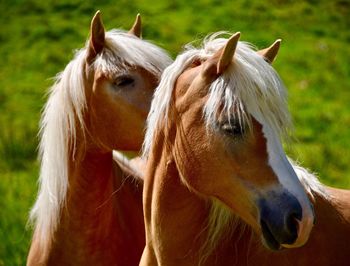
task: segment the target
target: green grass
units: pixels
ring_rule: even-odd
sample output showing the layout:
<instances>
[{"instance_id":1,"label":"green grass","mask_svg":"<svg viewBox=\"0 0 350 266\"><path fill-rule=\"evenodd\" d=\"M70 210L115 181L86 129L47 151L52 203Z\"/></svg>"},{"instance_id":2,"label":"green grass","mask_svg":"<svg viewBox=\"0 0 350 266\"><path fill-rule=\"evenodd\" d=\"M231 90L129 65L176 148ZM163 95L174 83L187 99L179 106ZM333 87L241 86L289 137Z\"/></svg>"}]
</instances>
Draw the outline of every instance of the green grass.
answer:
<instances>
[{"instance_id":1,"label":"green grass","mask_svg":"<svg viewBox=\"0 0 350 266\"><path fill-rule=\"evenodd\" d=\"M136 13L141 12L144 23L144 37L153 40L175 55L181 50L182 45L218 30L242 31L242 40L251 42L260 47L267 46L277 38L283 38L282 48L274 66L282 77L289 91L289 102L295 125L295 140L288 149L288 153L307 167L318 173L323 183L350 189L350 110L349 106L350 98L350 3L344 0L326 1L321 0L297 1L283 0L261 1L221 1L217 0L179 1L130 1L126 0L110 1L63 1L16 0L0 2L2 13L0 17L0 154L0 265L24 265L31 234L30 230L26 230L26 223L30 207L33 203L37 188L38 165L36 161L37 129L41 109L45 101L46 88L51 84L51 78L69 62L75 49L82 47L87 37L91 18L97 9L101 9L106 29L121 27L127 30L133 22Z\"/></svg>"}]
</instances>

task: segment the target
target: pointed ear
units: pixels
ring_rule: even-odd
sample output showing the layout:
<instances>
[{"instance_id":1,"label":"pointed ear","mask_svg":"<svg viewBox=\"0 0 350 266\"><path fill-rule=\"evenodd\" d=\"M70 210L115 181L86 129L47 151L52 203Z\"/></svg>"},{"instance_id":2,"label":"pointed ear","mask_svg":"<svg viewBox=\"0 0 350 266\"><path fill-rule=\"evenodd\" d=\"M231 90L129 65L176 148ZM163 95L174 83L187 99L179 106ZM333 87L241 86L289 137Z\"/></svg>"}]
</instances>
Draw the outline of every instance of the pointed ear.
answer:
<instances>
[{"instance_id":1,"label":"pointed ear","mask_svg":"<svg viewBox=\"0 0 350 266\"><path fill-rule=\"evenodd\" d=\"M207 60L206 65L204 68L204 75L213 75L217 76L222 74L227 68L231 63L240 37L240 32L236 33L230 37L225 46L216 52L212 57Z\"/></svg>"},{"instance_id":2,"label":"pointed ear","mask_svg":"<svg viewBox=\"0 0 350 266\"><path fill-rule=\"evenodd\" d=\"M90 37L88 51L88 56L87 60L90 64L94 58L102 51L105 43L105 31L101 17L100 12L98 10L92 19L90 29Z\"/></svg>"},{"instance_id":3,"label":"pointed ear","mask_svg":"<svg viewBox=\"0 0 350 266\"><path fill-rule=\"evenodd\" d=\"M129 31L128 33L133 35L139 38L142 38L142 31L141 22L141 18L140 14L137 14L135 21L132 27Z\"/></svg>"},{"instance_id":4,"label":"pointed ear","mask_svg":"<svg viewBox=\"0 0 350 266\"><path fill-rule=\"evenodd\" d=\"M268 63L272 64L276 57L280 47L281 41L281 39L278 39L269 47L258 51L257 53L261 55Z\"/></svg>"},{"instance_id":5,"label":"pointed ear","mask_svg":"<svg viewBox=\"0 0 350 266\"><path fill-rule=\"evenodd\" d=\"M233 35L230 38L227 42L222 52L221 53L219 61L217 64L217 74L222 74L230 64L232 61L240 36L240 32L238 32Z\"/></svg>"}]
</instances>

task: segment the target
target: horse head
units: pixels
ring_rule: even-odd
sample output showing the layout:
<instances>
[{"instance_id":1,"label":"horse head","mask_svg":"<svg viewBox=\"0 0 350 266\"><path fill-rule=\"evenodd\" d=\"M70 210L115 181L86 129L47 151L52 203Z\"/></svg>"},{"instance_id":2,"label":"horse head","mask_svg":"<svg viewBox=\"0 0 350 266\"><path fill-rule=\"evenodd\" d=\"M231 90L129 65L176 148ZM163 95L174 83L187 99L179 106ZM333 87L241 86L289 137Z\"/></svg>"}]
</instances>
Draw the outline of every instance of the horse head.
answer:
<instances>
[{"instance_id":1,"label":"horse head","mask_svg":"<svg viewBox=\"0 0 350 266\"><path fill-rule=\"evenodd\" d=\"M174 63L164 71L162 80L156 92L148 120L149 129L146 133L145 154L149 153L152 142L152 135L157 134L157 125L163 125L163 135L171 144L167 145L173 155L182 183L202 198L222 203L234 214L251 226L254 230L262 235L263 241L269 248L276 250L282 247L292 248L304 245L308 239L314 222L313 208L301 183L282 147L282 137L288 133L290 120L285 99L285 89L279 77L270 64L277 54L280 42L276 41L271 47L257 52L246 43L238 42L241 33L236 33L230 39L220 38L216 35L206 40L202 49L191 48L178 57Z\"/></svg>"},{"instance_id":2,"label":"horse head","mask_svg":"<svg viewBox=\"0 0 350 266\"><path fill-rule=\"evenodd\" d=\"M99 12L91 20L90 37L86 46L85 75L86 110L87 118L85 123L88 132L93 138L93 144L104 149L139 150L143 140L143 130L154 90L159 82L162 71L170 62L170 58L158 47L141 39L141 17L137 15L135 23L128 32L112 31L106 33Z\"/></svg>"}]
</instances>

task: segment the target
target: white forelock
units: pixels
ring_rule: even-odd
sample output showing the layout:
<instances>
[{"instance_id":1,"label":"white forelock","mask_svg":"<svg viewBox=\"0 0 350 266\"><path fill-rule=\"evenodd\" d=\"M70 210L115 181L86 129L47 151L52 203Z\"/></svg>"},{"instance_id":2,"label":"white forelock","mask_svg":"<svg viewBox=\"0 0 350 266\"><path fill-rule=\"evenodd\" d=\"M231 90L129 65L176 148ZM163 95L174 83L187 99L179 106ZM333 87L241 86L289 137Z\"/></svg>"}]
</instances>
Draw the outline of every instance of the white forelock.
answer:
<instances>
[{"instance_id":1,"label":"white forelock","mask_svg":"<svg viewBox=\"0 0 350 266\"><path fill-rule=\"evenodd\" d=\"M144 41L137 37L120 30L112 30L106 33L105 48L99 57L97 58L96 63L104 73L121 72L133 66L138 66L143 68L159 77L165 68L173 62L164 50L153 44L148 41Z\"/></svg>"},{"instance_id":2,"label":"white forelock","mask_svg":"<svg viewBox=\"0 0 350 266\"><path fill-rule=\"evenodd\" d=\"M234 118L239 119L239 121L249 123L249 114L253 116L259 121L269 125L280 136L288 136L288 132L291 126L291 121L286 102L286 91L278 75L272 67L259 55L255 51L250 44L243 42L239 42L236 49L233 62L226 71L211 84L209 91L209 98L203 111L206 119L207 126L215 124L219 115L224 114L228 116L227 119ZM211 56L226 44L227 39L220 37L224 32L219 32L205 38L202 48L197 49L190 46L187 47L184 53L178 56L173 64L166 68L162 75L161 81L155 92L149 115L147 121L147 127L143 150L143 155L147 156L151 147L154 133L159 123L166 119L169 105L176 80L188 65L196 59L205 60Z\"/></svg>"},{"instance_id":3,"label":"white forelock","mask_svg":"<svg viewBox=\"0 0 350 266\"><path fill-rule=\"evenodd\" d=\"M209 97L203 111L206 121L209 126L215 124L218 116L222 113L248 123L250 115L272 128L276 135L282 137L287 137L292 125L290 115L287 107L286 96L286 90L281 80L276 72L255 50L252 45L243 42L239 42L236 49L232 65L219 77L212 83L209 89ZM147 120L147 124L146 135L143 147L143 155L147 157L153 142L155 131L160 124L168 119L168 110L176 81L182 72L196 59L206 60L226 44L227 39L219 37L226 32L218 32L205 38L201 48L195 48L189 45L185 47L185 51L177 57L175 61L164 70L160 83L155 92ZM314 180L310 183L311 189L323 194L321 190L317 189L320 185L316 182L317 178L302 168L291 161L292 165L304 186L308 185L307 180Z\"/></svg>"},{"instance_id":4,"label":"white forelock","mask_svg":"<svg viewBox=\"0 0 350 266\"><path fill-rule=\"evenodd\" d=\"M85 65L88 43L87 41L85 48L77 51L74 58L56 78L55 84L51 87L48 100L43 112L40 127L40 135L39 156L41 163L38 197L30 215L30 221L34 223L36 232L43 243L52 237L58 223L61 209L64 204L68 187L68 163L70 159L70 151L74 154L76 138L76 126L84 131L84 125L83 114L86 107L86 102L84 85ZM113 30L106 33L105 46L102 52L96 59L93 65L94 69L111 75L136 66L143 68L159 77L165 67L172 63L170 58L161 48L120 30Z\"/></svg>"},{"instance_id":5,"label":"white forelock","mask_svg":"<svg viewBox=\"0 0 350 266\"><path fill-rule=\"evenodd\" d=\"M232 63L225 72L212 83L208 93L209 97L203 109L203 114L206 124L209 128L216 124L218 117L225 115L227 119L234 118L241 122L250 125L251 115L261 123L270 127L277 137L288 139L292 124L286 101L286 90L280 78L274 69L256 51L250 43L238 42ZM168 119L168 111L171 101L176 81L181 74L193 61L198 59L202 61L206 60L226 44L227 39L221 37L225 33L219 32L206 37L201 48L195 48L191 46L187 46L184 52L177 57L173 64L166 68L162 75L160 83L155 92L147 122L146 134L143 146L143 156L147 157L151 151L156 131ZM230 211L214 200L211 208L208 227L209 235L202 254L204 259L211 252L229 223L236 220ZM315 193L325 197L327 196L317 178L306 170L291 161L292 166L305 189L311 196Z\"/></svg>"}]
</instances>

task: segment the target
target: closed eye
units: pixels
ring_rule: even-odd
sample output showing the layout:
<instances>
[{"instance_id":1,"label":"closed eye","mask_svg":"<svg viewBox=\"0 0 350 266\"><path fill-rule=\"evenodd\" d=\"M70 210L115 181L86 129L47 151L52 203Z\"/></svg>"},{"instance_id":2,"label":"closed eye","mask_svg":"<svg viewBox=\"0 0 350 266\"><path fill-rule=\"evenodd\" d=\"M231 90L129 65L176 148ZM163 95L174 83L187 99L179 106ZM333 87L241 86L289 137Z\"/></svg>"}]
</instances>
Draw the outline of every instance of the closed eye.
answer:
<instances>
[{"instance_id":1,"label":"closed eye","mask_svg":"<svg viewBox=\"0 0 350 266\"><path fill-rule=\"evenodd\" d=\"M132 85L134 82L135 81L133 77L126 75L124 76L120 76L116 78L113 84L119 87L124 87L130 85Z\"/></svg>"}]
</instances>

